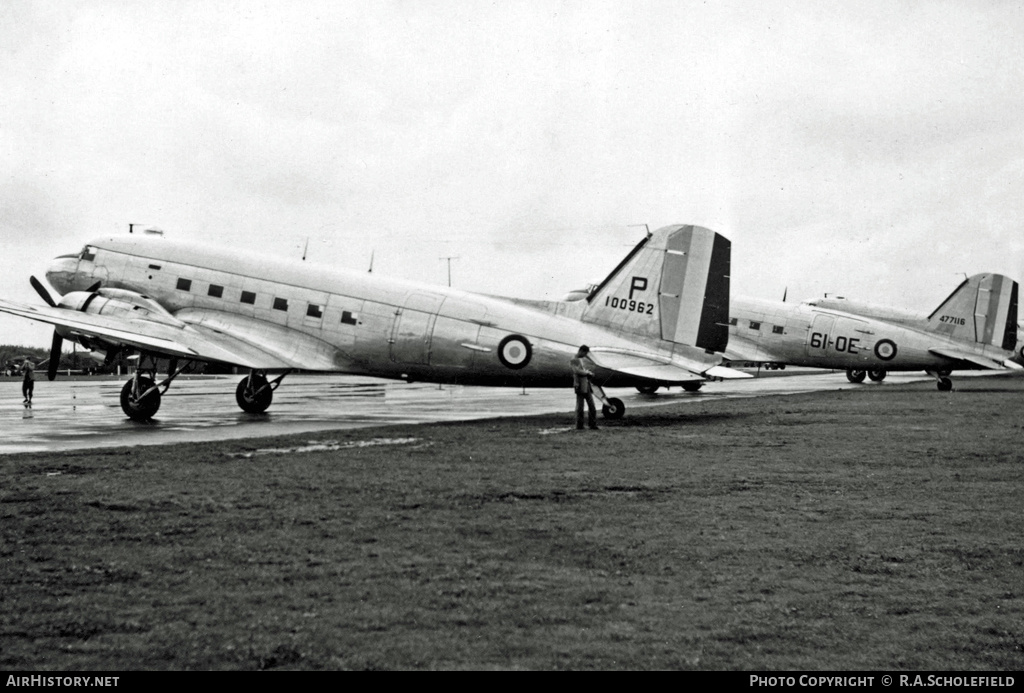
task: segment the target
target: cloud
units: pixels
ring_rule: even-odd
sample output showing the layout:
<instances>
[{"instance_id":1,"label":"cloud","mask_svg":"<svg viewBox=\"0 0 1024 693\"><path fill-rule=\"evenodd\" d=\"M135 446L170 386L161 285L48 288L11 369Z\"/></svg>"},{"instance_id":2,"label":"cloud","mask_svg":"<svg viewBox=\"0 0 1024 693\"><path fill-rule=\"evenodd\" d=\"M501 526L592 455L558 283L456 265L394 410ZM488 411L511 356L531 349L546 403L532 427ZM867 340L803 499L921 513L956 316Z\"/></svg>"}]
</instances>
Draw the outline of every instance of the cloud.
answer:
<instances>
[{"instance_id":1,"label":"cloud","mask_svg":"<svg viewBox=\"0 0 1024 693\"><path fill-rule=\"evenodd\" d=\"M308 237L319 260L362 271L375 252L376 272L436 283L446 281L444 256L460 256L451 269L458 287L495 293L553 297L605 275L644 232L640 224L702 223L733 239L735 290L745 294L807 296L835 290L870 300L931 303L953 288L960 272L1003 271L1020 277L1024 259L1019 232L1022 147L1019 137L1022 12L1012 4L873 2L845 5L784 1L756 3L530 1L491 4L454 0L428 3L143 2L5 3L0 9L0 84L6 103L0 118L0 190L5 193L0 224L8 270L0 281L0 296L34 301L24 273L54 255L75 250L91 235L123 231L129 222L159 225L172 236L259 247L269 253L297 256Z\"/></svg>"}]
</instances>

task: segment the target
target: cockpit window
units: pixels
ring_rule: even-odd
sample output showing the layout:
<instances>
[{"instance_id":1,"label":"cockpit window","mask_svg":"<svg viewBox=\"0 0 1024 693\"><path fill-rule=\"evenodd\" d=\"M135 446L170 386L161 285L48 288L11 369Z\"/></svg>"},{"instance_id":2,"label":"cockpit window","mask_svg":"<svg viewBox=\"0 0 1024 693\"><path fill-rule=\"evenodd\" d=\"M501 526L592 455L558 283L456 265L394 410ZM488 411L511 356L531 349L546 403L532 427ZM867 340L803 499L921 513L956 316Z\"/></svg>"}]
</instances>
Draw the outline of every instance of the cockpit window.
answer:
<instances>
[{"instance_id":1,"label":"cockpit window","mask_svg":"<svg viewBox=\"0 0 1024 693\"><path fill-rule=\"evenodd\" d=\"M95 249L89 246L85 246L81 252L79 256L80 260L89 261L93 261L95 257Z\"/></svg>"}]
</instances>

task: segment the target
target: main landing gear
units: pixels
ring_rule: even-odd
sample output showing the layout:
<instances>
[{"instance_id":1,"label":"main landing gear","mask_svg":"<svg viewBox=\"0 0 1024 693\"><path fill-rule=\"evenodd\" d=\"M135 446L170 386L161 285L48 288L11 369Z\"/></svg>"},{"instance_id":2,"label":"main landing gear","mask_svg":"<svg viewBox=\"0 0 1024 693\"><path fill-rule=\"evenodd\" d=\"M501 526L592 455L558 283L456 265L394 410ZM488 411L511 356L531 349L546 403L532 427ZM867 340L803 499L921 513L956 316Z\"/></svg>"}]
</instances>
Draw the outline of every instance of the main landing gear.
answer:
<instances>
[{"instance_id":1,"label":"main landing gear","mask_svg":"<svg viewBox=\"0 0 1024 693\"><path fill-rule=\"evenodd\" d=\"M862 383L867 378L874 382L880 382L884 380L887 375L887 370L882 368L865 370L863 369L847 369L846 375L849 381L856 384Z\"/></svg>"},{"instance_id":2,"label":"main landing gear","mask_svg":"<svg viewBox=\"0 0 1024 693\"><path fill-rule=\"evenodd\" d=\"M162 396L169 388L174 379L194 362L190 361L178 369L177 360L171 360L167 377L157 383L156 358L141 354L135 375L124 384L120 396L120 403L123 411L132 420L142 422L150 421L160 408ZM288 372L282 374L272 380L268 380L265 371L253 370L250 375L242 379L236 390L236 400L240 408L249 413L262 413L271 405L273 394Z\"/></svg>"},{"instance_id":3,"label":"main landing gear","mask_svg":"<svg viewBox=\"0 0 1024 693\"><path fill-rule=\"evenodd\" d=\"M682 383L682 389L688 392L698 392L702 387L705 381L690 381ZM638 392L645 395L653 395L658 391L659 387L658 385L643 385L635 387Z\"/></svg>"},{"instance_id":4,"label":"main landing gear","mask_svg":"<svg viewBox=\"0 0 1024 693\"><path fill-rule=\"evenodd\" d=\"M272 401L274 392L288 373L282 374L273 380L268 382L265 371L260 370L253 370L250 375L240 381L236 389L236 401L242 410L249 413L262 413L269 407Z\"/></svg>"},{"instance_id":5,"label":"main landing gear","mask_svg":"<svg viewBox=\"0 0 1024 693\"><path fill-rule=\"evenodd\" d=\"M156 359L143 354L139 358L138 365L134 376L125 383L120 394L120 403L123 411L132 420L142 422L150 420L160 408L162 394L166 392L173 380L194 362L189 361L179 369L175 358L171 360L168 370L168 377L157 383ZM145 364L148 358L150 364Z\"/></svg>"}]
</instances>

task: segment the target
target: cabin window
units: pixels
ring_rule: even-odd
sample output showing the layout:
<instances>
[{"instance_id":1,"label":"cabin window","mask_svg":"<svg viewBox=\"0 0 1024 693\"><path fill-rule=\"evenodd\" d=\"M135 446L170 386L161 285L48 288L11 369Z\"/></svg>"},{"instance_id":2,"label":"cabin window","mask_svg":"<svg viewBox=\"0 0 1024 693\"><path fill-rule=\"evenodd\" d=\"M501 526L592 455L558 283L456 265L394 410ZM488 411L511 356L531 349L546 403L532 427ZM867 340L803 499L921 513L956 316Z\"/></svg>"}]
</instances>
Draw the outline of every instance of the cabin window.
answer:
<instances>
[{"instance_id":1,"label":"cabin window","mask_svg":"<svg viewBox=\"0 0 1024 693\"><path fill-rule=\"evenodd\" d=\"M780 326L776 325L778 326L773 326L773 333L776 334L783 334L784 330L783 326Z\"/></svg>"},{"instance_id":2,"label":"cabin window","mask_svg":"<svg viewBox=\"0 0 1024 693\"><path fill-rule=\"evenodd\" d=\"M288 304L287 299L281 298L274 298L273 308L276 310L287 311L288 309Z\"/></svg>"},{"instance_id":3,"label":"cabin window","mask_svg":"<svg viewBox=\"0 0 1024 693\"><path fill-rule=\"evenodd\" d=\"M217 285L210 284L208 292L208 295L215 298L222 298L223 292L224 287Z\"/></svg>"},{"instance_id":4,"label":"cabin window","mask_svg":"<svg viewBox=\"0 0 1024 693\"><path fill-rule=\"evenodd\" d=\"M149 269L156 270L160 270L162 266L157 264L149 264Z\"/></svg>"},{"instance_id":5,"label":"cabin window","mask_svg":"<svg viewBox=\"0 0 1024 693\"><path fill-rule=\"evenodd\" d=\"M345 324L354 325L358 324L358 315L354 314L349 311L342 311L341 323Z\"/></svg>"},{"instance_id":6,"label":"cabin window","mask_svg":"<svg viewBox=\"0 0 1024 693\"><path fill-rule=\"evenodd\" d=\"M241 303L250 304L255 304L256 296L255 292L246 291L242 291L240 301Z\"/></svg>"},{"instance_id":7,"label":"cabin window","mask_svg":"<svg viewBox=\"0 0 1024 693\"><path fill-rule=\"evenodd\" d=\"M737 326L738 319L734 317L729 320L729 325L733 326Z\"/></svg>"},{"instance_id":8,"label":"cabin window","mask_svg":"<svg viewBox=\"0 0 1024 693\"><path fill-rule=\"evenodd\" d=\"M749 326L750 329L755 330L759 330L761 325L761 323L756 321L750 321Z\"/></svg>"},{"instance_id":9,"label":"cabin window","mask_svg":"<svg viewBox=\"0 0 1024 693\"><path fill-rule=\"evenodd\" d=\"M307 316L318 319L323 317L322 310L321 306L313 304L308 304L307 311Z\"/></svg>"},{"instance_id":10,"label":"cabin window","mask_svg":"<svg viewBox=\"0 0 1024 693\"><path fill-rule=\"evenodd\" d=\"M184 291L190 291L192 282L190 279L180 278L177 281L177 289Z\"/></svg>"}]
</instances>

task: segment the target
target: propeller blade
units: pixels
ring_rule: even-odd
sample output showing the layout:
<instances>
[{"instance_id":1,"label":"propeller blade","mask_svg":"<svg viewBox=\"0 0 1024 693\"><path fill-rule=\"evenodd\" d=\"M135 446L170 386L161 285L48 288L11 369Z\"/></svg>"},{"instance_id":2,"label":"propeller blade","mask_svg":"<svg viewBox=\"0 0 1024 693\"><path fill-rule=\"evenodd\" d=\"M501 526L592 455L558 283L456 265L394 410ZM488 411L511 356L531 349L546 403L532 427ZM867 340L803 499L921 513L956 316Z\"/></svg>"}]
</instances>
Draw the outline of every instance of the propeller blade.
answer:
<instances>
[{"instance_id":1,"label":"propeller blade","mask_svg":"<svg viewBox=\"0 0 1024 693\"><path fill-rule=\"evenodd\" d=\"M32 286L48 305L52 307L57 307L57 303L52 297L49 292L35 276L30 276L30 282Z\"/></svg>"},{"instance_id":2,"label":"propeller blade","mask_svg":"<svg viewBox=\"0 0 1024 693\"><path fill-rule=\"evenodd\" d=\"M48 380L51 381L55 380L60 360L63 337L55 331L53 337L47 373Z\"/></svg>"},{"instance_id":3,"label":"propeller blade","mask_svg":"<svg viewBox=\"0 0 1024 693\"><path fill-rule=\"evenodd\" d=\"M102 282L98 281L86 289L86 291L91 293L99 290L101 286Z\"/></svg>"}]
</instances>

